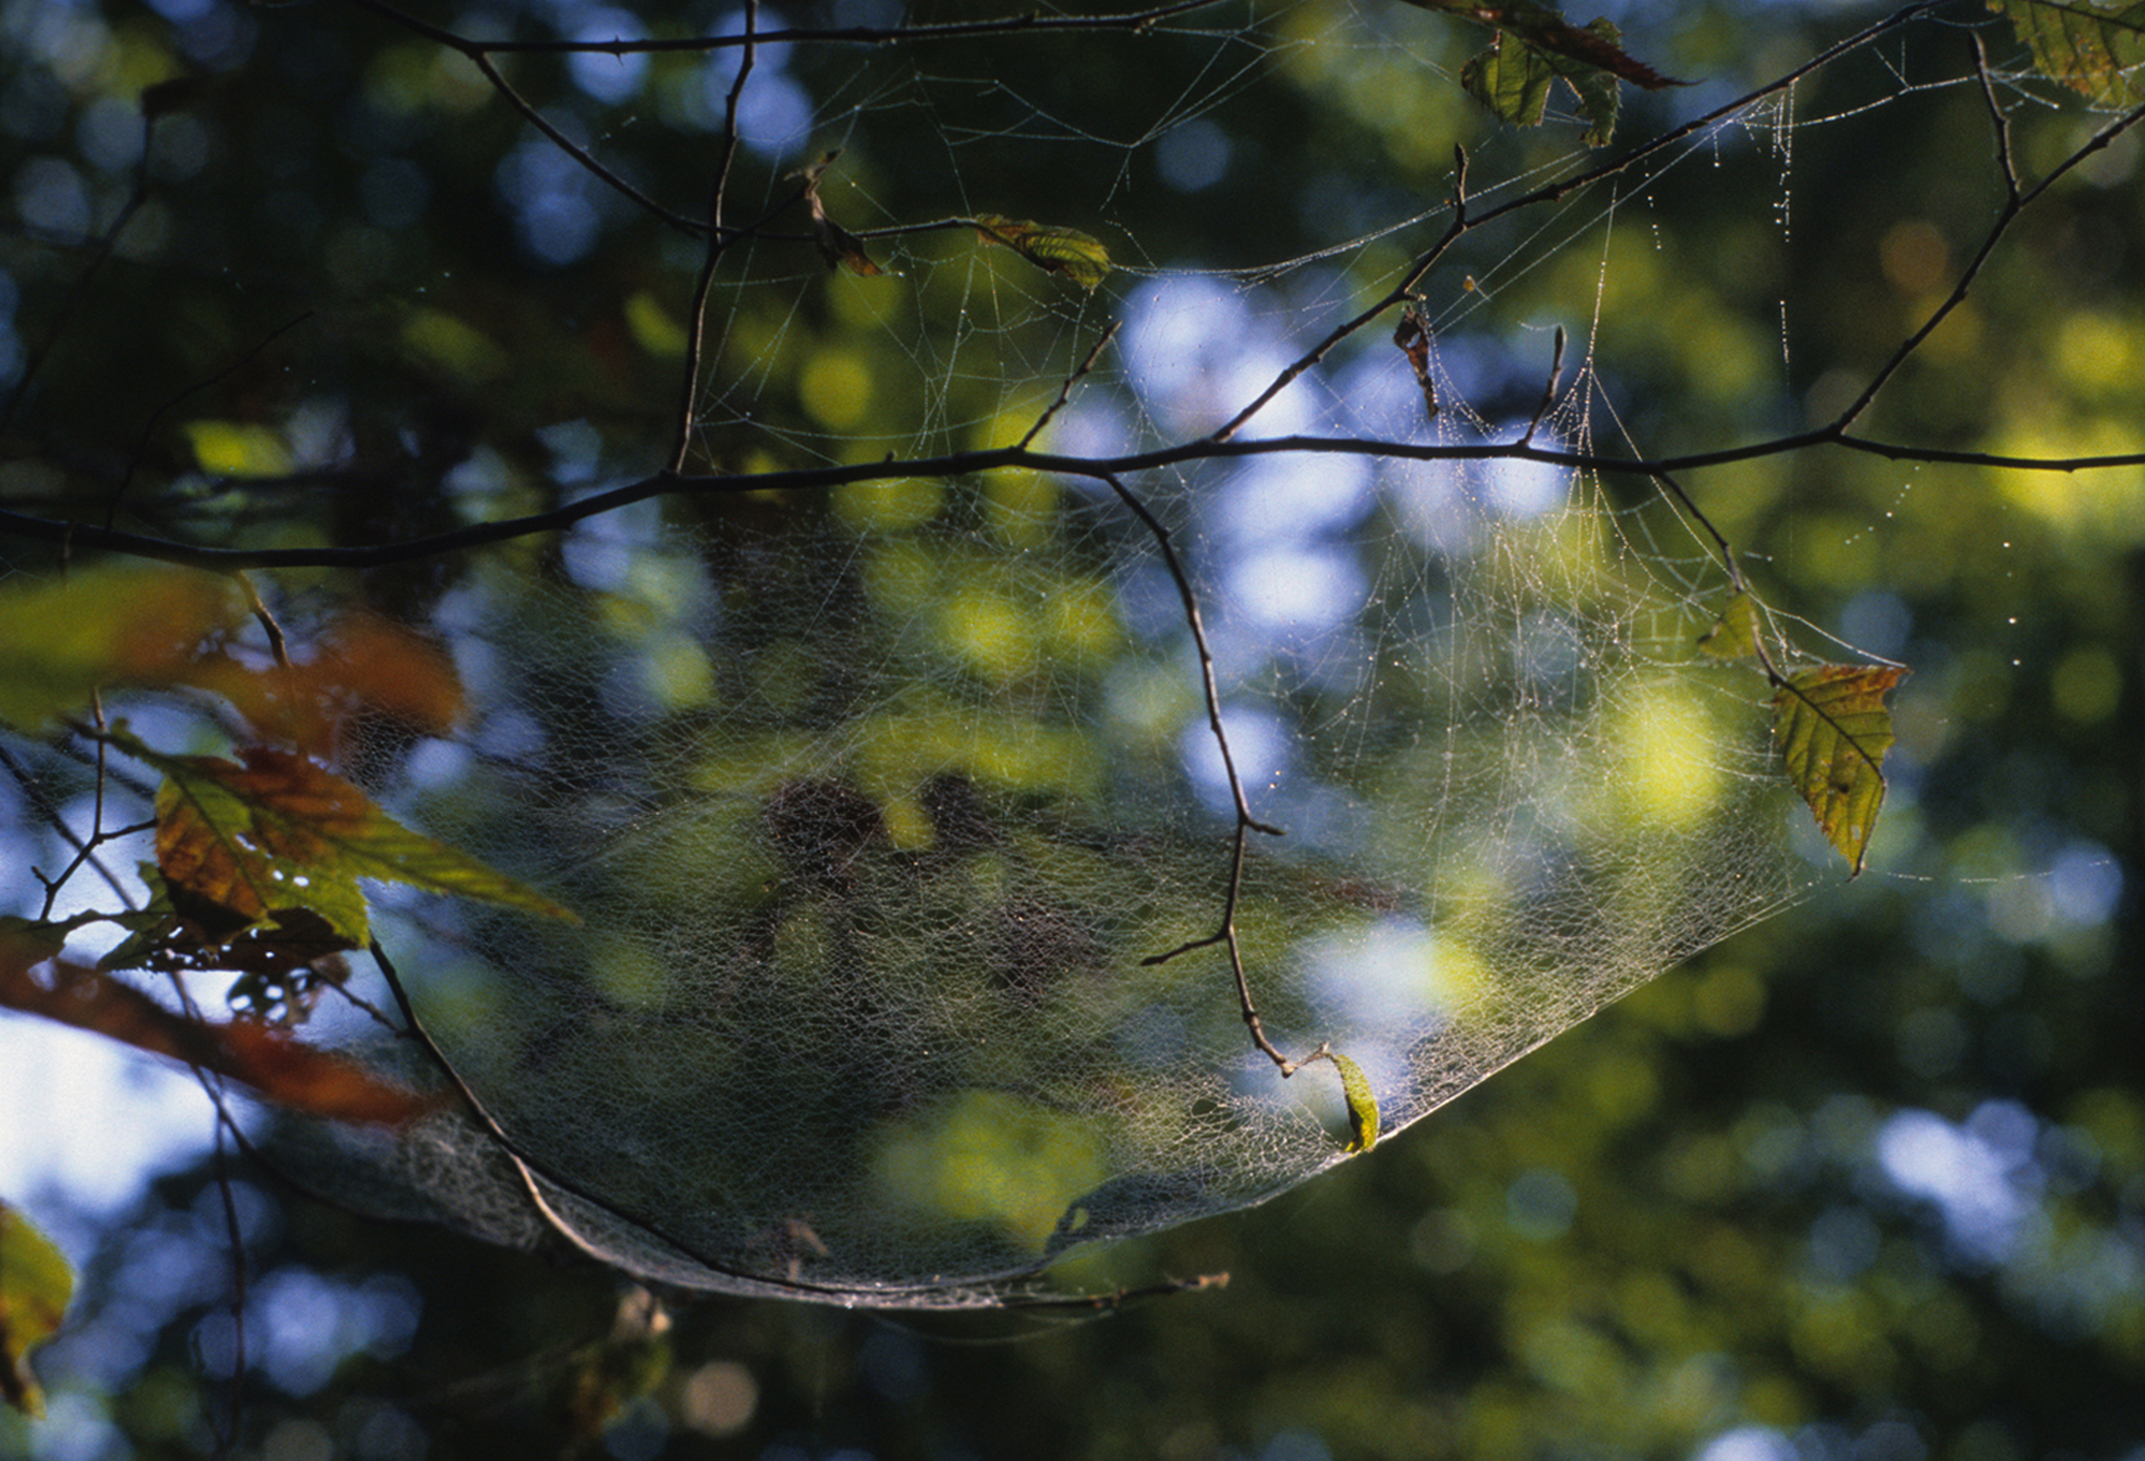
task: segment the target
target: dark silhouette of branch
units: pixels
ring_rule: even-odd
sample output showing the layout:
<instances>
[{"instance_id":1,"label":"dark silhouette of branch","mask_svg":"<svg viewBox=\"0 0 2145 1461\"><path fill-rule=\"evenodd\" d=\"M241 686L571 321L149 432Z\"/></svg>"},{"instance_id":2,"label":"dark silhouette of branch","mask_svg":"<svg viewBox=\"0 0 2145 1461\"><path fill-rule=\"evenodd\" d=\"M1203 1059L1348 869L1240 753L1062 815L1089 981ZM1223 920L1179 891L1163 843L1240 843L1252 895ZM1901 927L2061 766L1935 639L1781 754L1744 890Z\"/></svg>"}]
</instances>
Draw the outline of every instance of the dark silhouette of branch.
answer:
<instances>
[{"instance_id":1,"label":"dark silhouette of branch","mask_svg":"<svg viewBox=\"0 0 2145 1461\"><path fill-rule=\"evenodd\" d=\"M1413 461L1520 461L1584 471L1652 477L1744 462L1829 446L1900 462L1961 465L2068 474L2145 465L2145 451L2069 457L2036 457L1895 443L1853 435L1834 425L1744 445L1659 458L1623 457L1515 442L1427 444L1354 437L1287 436L1243 441L1196 440L1164 448L1109 457L1080 457L1013 447L748 474L700 476L663 472L541 512L475 524L428 536L345 546L260 549L208 546L0 509L0 529L27 538L218 571L254 568L366 568L413 561L561 529L654 497L801 490L907 478L948 478L1003 469L1027 469L1095 479L1199 462L1293 454L1338 455Z\"/></svg>"},{"instance_id":2,"label":"dark silhouette of branch","mask_svg":"<svg viewBox=\"0 0 2145 1461\"><path fill-rule=\"evenodd\" d=\"M1180 0L1176 3L1142 10L1093 16L1049 16L1030 11L991 19L893 27L863 26L769 30L758 34L760 43L834 43L869 46L995 36L1103 31L1146 32L1165 20L1219 6L1224 0ZM748 44L742 35L679 37L655 39L571 40L474 39L423 21L381 0L348 0L423 37L472 57L478 54L614 55L706 52Z\"/></svg>"},{"instance_id":3,"label":"dark silhouette of branch","mask_svg":"<svg viewBox=\"0 0 2145 1461\"><path fill-rule=\"evenodd\" d=\"M676 473L684 470L690 450L699 391L708 299L725 247L722 229L725 193L738 149L738 115L740 99L755 64L757 49L750 42L755 33L759 11L758 0L746 0L745 33L748 43L742 53L737 74L728 93L715 173L711 184L706 222L707 242L688 312L687 339L676 438L668 469Z\"/></svg>"}]
</instances>

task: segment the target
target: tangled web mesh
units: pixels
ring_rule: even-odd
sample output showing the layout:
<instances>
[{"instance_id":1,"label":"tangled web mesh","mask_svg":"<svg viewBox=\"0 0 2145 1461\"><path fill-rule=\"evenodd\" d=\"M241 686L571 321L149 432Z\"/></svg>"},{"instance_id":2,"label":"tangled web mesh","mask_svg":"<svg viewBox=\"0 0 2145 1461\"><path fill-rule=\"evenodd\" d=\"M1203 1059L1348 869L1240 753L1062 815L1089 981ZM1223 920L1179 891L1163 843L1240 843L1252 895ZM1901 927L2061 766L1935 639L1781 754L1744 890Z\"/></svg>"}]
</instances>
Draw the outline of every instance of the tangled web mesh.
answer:
<instances>
[{"instance_id":1,"label":"tangled web mesh","mask_svg":"<svg viewBox=\"0 0 2145 1461\"><path fill-rule=\"evenodd\" d=\"M1268 1036L1296 1061L1327 1045L1366 1071L1388 1137L1676 961L1781 906L1798 888L1753 675L1691 656L1719 604L1719 567L1663 505L1542 464L1250 452L1110 475L1076 467L1210 433L1364 296L1409 268L1382 240L1428 212L1254 274L1122 268L1093 293L948 231L871 242L885 277L830 276L793 244L739 243L716 284L694 451L726 472L1004 447L1047 416L1034 444L1068 465L851 483L822 493L716 492L594 516L544 552L516 545L478 562L436 608L475 706L467 736L419 748L401 802L408 816L573 907L581 923L391 898L381 922L420 1019L486 1118L443 1112L397 1135L318 1131L339 1191L520 1243L554 1232L621 1269L679 1287L916 1307L994 1302L1072 1249L1258 1203L1347 1158L1348 1117L1335 1064L1282 1073L1249 1039L1223 932L1232 932ZM1539 395L1546 330L1526 341L1526 387L1468 319L1500 282L1572 264L1582 313L1618 250L1616 203L1749 139L1776 147L1777 106L1668 150L1605 187L1546 202L1433 313L1436 413L1381 329L1364 332L1271 401L1246 432L1405 442L1511 440ZM1153 126L1114 143L995 81L958 84L949 53L881 88L864 62L817 119L854 124L963 96L1020 124L938 123L967 212L991 143L1156 150L1264 67L1312 63L1287 27L1213 36ZM1589 450L1602 390L1585 345L1532 439ZM552 436L569 490L601 489L616 464ZM868 235L872 193L830 173L828 205ZM1386 51L1321 37L1326 71ZM1254 66L1213 71L1203 58L1253 43ZM1570 158L1499 184L1508 193L1581 165ZM1118 344L1080 367L1113 315ZM1074 217L1117 210L1117 186Z\"/></svg>"},{"instance_id":2,"label":"tangled web mesh","mask_svg":"<svg viewBox=\"0 0 2145 1461\"><path fill-rule=\"evenodd\" d=\"M1156 537L1115 500L1072 481L980 482L721 508L694 534L609 520L574 535L550 567L493 566L442 610L482 716L473 738L419 758L421 818L575 908L579 927L424 903L391 940L430 1032L522 1161L465 1118L440 1116L401 1145L424 1200L498 1238L528 1238L541 1219L619 1267L682 1286L791 1292L876 1303L955 1303L1071 1249L1262 1201L1344 1158L1345 1114L1331 1064L1283 1076L1248 1041L1224 946L1208 943L1227 916L1236 823L1186 617ZM1211 620L1228 741L1251 813L1287 835L1248 834L1234 925L1268 1034L1298 1060L1326 1041L1367 1071L1391 1134L1675 961L1777 906L1792 891L1751 683L1688 663L1703 610L1623 535L1621 518L1582 481L1459 469L1250 467L1142 484ZM1306 596L1335 562L1362 576Z\"/></svg>"}]
</instances>

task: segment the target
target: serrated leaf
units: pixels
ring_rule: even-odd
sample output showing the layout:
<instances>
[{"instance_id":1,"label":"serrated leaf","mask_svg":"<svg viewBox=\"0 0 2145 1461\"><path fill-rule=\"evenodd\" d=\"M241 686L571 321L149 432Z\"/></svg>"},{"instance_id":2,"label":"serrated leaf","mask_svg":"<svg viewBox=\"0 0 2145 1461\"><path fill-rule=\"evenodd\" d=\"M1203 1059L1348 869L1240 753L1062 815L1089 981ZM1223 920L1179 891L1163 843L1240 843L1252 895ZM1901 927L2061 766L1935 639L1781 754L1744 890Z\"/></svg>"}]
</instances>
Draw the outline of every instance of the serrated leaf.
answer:
<instances>
[{"instance_id":1,"label":"serrated leaf","mask_svg":"<svg viewBox=\"0 0 2145 1461\"><path fill-rule=\"evenodd\" d=\"M1780 682L1774 696L1774 731L1792 784L1811 809L1823 834L1850 864L1852 876L1861 873L1886 787L1881 766L1895 739L1891 715L1883 697L1909 673L1903 666L1820 665L1793 673Z\"/></svg>"},{"instance_id":2,"label":"serrated leaf","mask_svg":"<svg viewBox=\"0 0 2145 1461\"><path fill-rule=\"evenodd\" d=\"M2125 108L2145 100L2145 20L2145 3L2106 7L2085 3L2057 3L2053 0L1989 0L1989 9L2008 16L2020 41L2029 48L2038 69L2108 109Z\"/></svg>"},{"instance_id":3,"label":"serrated leaf","mask_svg":"<svg viewBox=\"0 0 2145 1461\"><path fill-rule=\"evenodd\" d=\"M1488 49L1464 63L1460 76L1463 88L1502 120L1517 126L1531 127L1540 125L1545 115L1549 92L1556 75L1544 58L1523 43L1505 44L1506 36L1498 35Z\"/></svg>"},{"instance_id":4,"label":"serrated leaf","mask_svg":"<svg viewBox=\"0 0 2145 1461\"><path fill-rule=\"evenodd\" d=\"M359 878L407 883L437 894L477 899L552 917L573 918L562 906L468 855L398 824L355 786L300 756L260 746L242 749L243 765L219 758L167 756L126 737L117 739L123 750L162 771L167 779L157 798L157 862L175 897L190 893L230 911L244 924L291 909L311 910L338 933L361 945L369 936Z\"/></svg>"},{"instance_id":5,"label":"serrated leaf","mask_svg":"<svg viewBox=\"0 0 2145 1461\"><path fill-rule=\"evenodd\" d=\"M49 1339L59 1328L73 1293L74 1275L64 1256L46 1236L5 1202L0 1200L0 1400L33 1417L43 1417L42 1394L26 1362L30 1351Z\"/></svg>"},{"instance_id":6,"label":"serrated leaf","mask_svg":"<svg viewBox=\"0 0 2145 1461\"><path fill-rule=\"evenodd\" d=\"M1084 289L1093 289L1106 278L1112 266L1106 247L1090 235L1072 229L1049 226L985 213L972 219L982 238L1012 249L1046 271L1062 274Z\"/></svg>"},{"instance_id":7,"label":"serrated leaf","mask_svg":"<svg viewBox=\"0 0 2145 1461\"><path fill-rule=\"evenodd\" d=\"M1726 660L1755 658L1758 654L1760 625L1756 600L1748 592L1739 592L1731 597L1721 616L1698 641L1698 651L1712 658Z\"/></svg>"},{"instance_id":8,"label":"serrated leaf","mask_svg":"<svg viewBox=\"0 0 2145 1461\"><path fill-rule=\"evenodd\" d=\"M74 570L61 579L39 582L16 578L0 596L0 720L32 732L70 715L85 714L94 691L103 687L164 685L186 680L196 667L204 640L239 623L245 610L229 579L177 568L100 566Z\"/></svg>"},{"instance_id":9,"label":"serrated leaf","mask_svg":"<svg viewBox=\"0 0 2145 1461\"><path fill-rule=\"evenodd\" d=\"M1470 0L1409 0L1421 8L1472 20L1497 30L1490 47L1462 66L1462 86L1503 120L1527 127L1541 124L1552 83L1560 78L1571 86L1590 125L1583 139L1590 146L1606 145L1612 135L1620 103L1618 81L1628 81L1650 91L1682 85L1622 50L1620 29L1603 17L1583 27L1573 25L1558 10L1525 0L1508 3L1474 3Z\"/></svg>"}]
</instances>

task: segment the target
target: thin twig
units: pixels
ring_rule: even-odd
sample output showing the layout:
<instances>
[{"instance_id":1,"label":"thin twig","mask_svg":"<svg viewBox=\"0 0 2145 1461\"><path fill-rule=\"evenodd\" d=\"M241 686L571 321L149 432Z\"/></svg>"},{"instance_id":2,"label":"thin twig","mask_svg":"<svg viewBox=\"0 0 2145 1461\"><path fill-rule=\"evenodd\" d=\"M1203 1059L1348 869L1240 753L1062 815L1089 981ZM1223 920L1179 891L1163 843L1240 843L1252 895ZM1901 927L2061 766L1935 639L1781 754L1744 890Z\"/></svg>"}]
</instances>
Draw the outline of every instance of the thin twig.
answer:
<instances>
[{"instance_id":1,"label":"thin twig","mask_svg":"<svg viewBox=\"0 0 2145 1461\"><path fill-rule=\"evenodd\" d=\"M251 611L266 635L273 660L278 668L286 671L291 668L285 635L280 625L261 597L256 586L245 571L237 571L233 575L247 597Z\"/></svg>"},{"instance_id":2,"label":"thin twig","mask_svg":"<svg viewBox=\"0 0 2145 1461\"><path fill-rule=\"evenodd\" d=\"M1560 382L1567 341L1566 329L1560 323L1555 330L1552 362L1541 401L1520 440L1521 444L1531 443L1536 432L1555 403Z\"/></svg>"},{"instance_id":3,"label":"thin twig","mask_svg":"<svg viewBox=\"0 0 2145 1461\"><path fill-rule=\"evenodd\" d=\"M706 231L705 227L661 205L603 164L584 148L569 138L516 90L490 58L489 48L464 51L495 89L519 112L576 163L665 223L689 236L697 237Z\"/></svg>"},{"instance_id":4,"label":"thin twig","mask_svg":"<svg viewBox=\"0 0 2145 1461\"><path fill-rule=\"evenodd\" d=\"M1071 375L1062 382L1056 398L1017 443L1020 448L1028 447L1067 403L1074 386L1091 372L1105 350L1114 339L1122 325L1122 320L1113 320Z\"/></svg>"},{"instance_id":5,"label":"thin twig","mask_svg":"<svg viewBox=\"0 0 2145 1461\"><path fill-rule=\"evenodd\" d=\"M690 451L698 404L708 300L724 248L722 225L725 192L738 146L738 113L741 96L755 64L757 47L749 43L757 30L758 0L746 0L745 31L748 42L740 57L739 69L726 100L724 124L716 170L710 189L707 222L707 243L688 313L687 351L683 369L676 439L668 471L682 474Z\"/></svg>"},{"instance_id":6,"label":"thin twig","mask_svg":"<svg viewBox=\"0 0 2145 1461\"><path fill-rule=\"evenodd\" d=\"M1253 816L1223 722L1215 664L1197 596L1170 533L1139 496L1128 489L1120 478L1103 474L1102 480L1148 530L1176 587L1198 659L1210 730L1218 749L1234 808L1231 866L1222 915L1215 933L1142 960L1143 965L1160 965L1191 951L1219 944L1225 946L1238 994L1241 1014L1254 1045L1272 1059L1285 1077L1299 1067L1276 1048L1266 1034L1251 992L1235 924L1250 832L1281 837L1282 830Z\"/></svg>"},{"instance_id":7,"label":"thin twig","mask_svg":"<svg viewBox=\"0 0 2145 1461\"><path fill-rule=\"evenodd\" d=\"M1162 21L1220 5L1224 0L1179 0L1172 4L1136 11L1093 16L1047 15L1032 11L985 20L893 27L860 26L771 30L760 34L761 43L837 43L872 46L990 36L1095 31L1147 32ZM740 35L603 40L560 40L472 39L418 19L381 0L349 0L419 35L470 56L482 51L497 54L614 55L705 52L747 44Z\"/></svg>"},{"instance_id":8,"label":"thin twig","mask_svg":"<svg viewBox=\"0 0 2145 1461\"><path fill-rule=\"evenodd\" d=\"M315 312L307 310L271 331L237 357L205 378L192 382L159 404L144 421L121 477L106 504L104 526L109 529L113 527L122 501L148 451L158 424L167 413L192 396L220 384L261 354L284 335L312 318Z\"/></svg>"},{"instance_id":9,"label":"thin twig","mask_svg":"<svg viewBox=\"0 0 2145 1461\"><path fill-rule=\"evenodd\" d=\"M2010 149L2008 125L1999 109L1996 113L1997 161L2007 194L1993 224L1951 290L1923 324L1905 340L1832 424L1842 434L1865 412L1875 398L1939 326L1965 301L1980 273L2016 219L2056 181L2145 119L2145 104L2112 120L2031 188L2021 192ZM1984 58L1976 42L1976 61L1981 68L1984 94L1994 107L1993 94L1989 92Z\"/></svg>"}]
</instances>

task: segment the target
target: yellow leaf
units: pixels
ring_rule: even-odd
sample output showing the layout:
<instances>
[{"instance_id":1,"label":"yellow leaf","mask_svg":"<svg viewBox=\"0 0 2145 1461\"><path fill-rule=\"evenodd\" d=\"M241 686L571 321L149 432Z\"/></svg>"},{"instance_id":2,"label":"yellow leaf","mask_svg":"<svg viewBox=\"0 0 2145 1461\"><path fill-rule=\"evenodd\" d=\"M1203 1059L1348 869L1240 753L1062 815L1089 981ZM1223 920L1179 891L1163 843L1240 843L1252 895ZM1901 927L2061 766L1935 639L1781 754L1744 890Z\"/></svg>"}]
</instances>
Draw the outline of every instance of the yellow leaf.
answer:
<instances>
[{"instance_id":1,"label":"yellow leaf","mask_svg":"<svg viewBox=\"0 0 2145 1461\"><path fill-rule=\"evenodd\" d=\"M1791 781L1812 811L1822 832L1858 876L1866 861L1868 844L1886 790L1881 764L1895 739L1891 716L1883 697L1909 673L1904 666L1822 665L1796 672L1780 682L1774 697L1774 730Z\"/></svg>"},{"instance_id":2,"label":"yellow leaf","mask_svg":"<svg viewBox=\"0 0 2145 1461\"><path fill-rule=\"evenodd\" d=\"M1358 1064L1348 1057L1323 1048L1318 1055L1332 1061L1340 1075L1351 1131L1350 1137L1344 1144L1344 1150L1351 1153L1366 1152L1376 1145L1380 1132L1380 1115L1377 1101L1367 1077Z\"/></svg>"},{"instance_id":3,"label":"yellow leaf","mask_svg":"<svg viewBox=\"0 0 2145 1461\"><path fill-rule=\"evenodd\" d=\"M4 1202L0 1202L0 1399L35 1418L43 1416L42 1395L26 1363L27 1352L46 1341L58 1329L72 1294L74 1275L64 1256L44 1235Z\"/></svg>"},{"instance_id":4,"label":"yellow leaf","mask_svg":"<svg viewBox=\"0 0 2145 1461\"><path fill-rule=\"evenodd\" d=\"M973 219L983 239L1009 247L1046 271L1063 274L1084 289L1094 289L1107 275L1112 265L1105 246L1086 233L988 214Z\"/></svg>"},{"instance_id":5,"label":"yellow leaf","mask_svg":"<svg viewBox=\"0 0 2145 1461\"><path fill-rule=\"evenodd\" d=\"M288 474L294 464L281 434L266 426L218 420L198 420L186 424L185 429L202 470L217 476L231 478L274 477Z\"/></svg>"}]
</instances>

